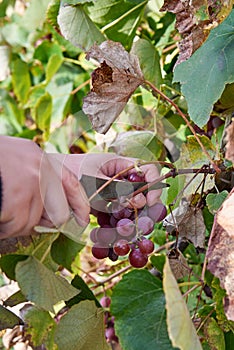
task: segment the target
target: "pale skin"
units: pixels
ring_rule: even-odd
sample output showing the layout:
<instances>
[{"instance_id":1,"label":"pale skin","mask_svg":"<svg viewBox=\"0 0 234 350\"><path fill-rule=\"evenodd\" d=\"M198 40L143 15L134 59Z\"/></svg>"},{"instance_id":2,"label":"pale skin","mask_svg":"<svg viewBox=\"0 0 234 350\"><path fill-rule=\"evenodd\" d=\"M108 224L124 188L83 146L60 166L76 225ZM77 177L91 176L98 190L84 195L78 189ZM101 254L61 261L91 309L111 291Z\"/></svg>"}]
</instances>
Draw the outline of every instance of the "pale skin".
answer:
<instances>
[{"instance_id":1,"label":"pale skin","mask_svg":"<svg viewBox=\"0 0 234 350\"><path fill-rule=\"evenodd\" d=\"M72 211L76 220L79 225L84 226L89 222L90 205L85 192L79 180L83 174L91 175L96 177L109 178L134 163L133 159L120 157L114 154L92 154L76 155L50 154L46 153L33 142L29 140L5 136L0 136L0 165L3 188L3 195L2 208L0 218L0 238L14 237L32 234L35 226L40 225L48 227L58 227L66 222L69 218ZM160 200L161 190L150 191L145 198L143 194L139 194L133 199L133 203L143 207L146 201L148 205L152 205ZM146 181L150 182L155 180L159 176L157 168L153 165L146 165L141 169L144 171Z\"/></svg>"}]
</instances>

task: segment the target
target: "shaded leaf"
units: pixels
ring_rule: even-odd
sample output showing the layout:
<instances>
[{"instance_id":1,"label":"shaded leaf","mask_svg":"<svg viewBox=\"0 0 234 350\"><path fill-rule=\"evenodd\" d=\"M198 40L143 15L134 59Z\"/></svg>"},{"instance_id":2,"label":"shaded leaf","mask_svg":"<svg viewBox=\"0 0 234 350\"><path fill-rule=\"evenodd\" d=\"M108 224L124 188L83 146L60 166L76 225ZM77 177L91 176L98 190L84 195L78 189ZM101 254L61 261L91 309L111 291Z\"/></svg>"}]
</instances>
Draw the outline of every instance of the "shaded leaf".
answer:
<instances>
[{"instance_id":1,"label":"shaded leaf","mask_svg":"<svg viewBox=\"0 0 234 350\"><path fill-rule=\"evenodd\" d=\"M54 344L54 333L56 328L56 324L52 317L50 316L49 312L42 310L36 307L31 307L25 314L24 318L27 325L26 330L26 334L30 335L30 338L34 346L39 346L44 345L47 350L56 350L57 348L56 344Z\"/></svg>"},{"instance_id":2,"label":"shaded leaf","mask_svg":"<svg viewBox=\"0 0 234 350\"><path fill-rule=\"evenodd\" d=\"M167 232L171 233L176 230L175 222L177 225L179 237L184 237L193 243L195 247L204 247L205 239L205 235L206 229L201 209L193 207L185 198L181 202L180 206L173 210L171 215L170 213L163 221L163 224L167 231ZM173 218L172 216L173 213Z\"/></svg>"},{"instance_id":3,"label":"shaded leaf","mask_svg":"<svg viewBox=\"0 0 234 350\"><path fill-rule=\"evenodd\" d=\"M12 307L19 304L27 301L27 300L20 290L18 291L17 292L13 294L5 300L3 301L3 305L7 307L7 306Z\"/></svg>"},{"instance_id":4,"label":"shaded leaf","mask_svg":"<svg viewBox=\"0 0 234 350\"><path fill-rule=\"evenodd\" d=\"M206 196L206 201L209 211L214 215L218 210L221 206L223 202L226 198L228 195L228 191L223 191L221 192L216 194L210 193Z\"/></svg>"},{"instance_id":5,"label":"shaded leaf","mask_svg":"<svg viewBox=\"0 0 234 350\"><path fill-rule=\"evenodd\" d=\"M28 257L28 255L12 254L8 254L0 257L0 266L2 270L6 275L9 279L14 280L16 279L15 273L15 269L18 262L26 260Z\"/></svg>"},{"instance_id":6,"label":"shaded leaf","mask_svg":"<svg viewBox=\"0 0 234 350\"><path fill-rule=\"evenodd\" d=\"M62 234L60 234L58 238L53 242L51 249L51 255L55 262L69 270L71 270L72 263L75 259L78 253L83 249L84 245L84 244L79 243L75 242Z\"/></svg>"},{"instance_id":7,"label":"shaded leaf","mask_svg":"<svg viewBox=\"0 0 234 350\"><path fill-rule=\"evenodd\" d=\"M154 349L167 350L173 349L167 333L165 306L165 301L161 281L155 277L146 270L136 270L124 275L121 281L115 287L112 295L111 312L115 318L115 327L116 333L119 338L121 346L123 350L150 350Z\"/></svg>"},{"instance_id":8,"label":"shaded leaf","mask_svg":"<svg viewBox=\"0 0 234 350\"><path fill-rule=\"evenodd\" d=\"M207 341L209 345L211 350L226 350L225 343L224 334L220 327L218 325L214 318L208 318L204 326L204 333Z\"/></svg>"},{"instance_id":9,"label":"shaded leaf","mask_svg":"<svg viewBox=\"0 0 234 350\"><path fill-rule=\"evenodd\" d=\"M105 38L83 9L82 5L78 5L76 6L61 6L58 17L58 22L62 35L74 45L79 47L84 50L88 50L94 43L100 43L105 40Z\"/></svg>"},{"instance_id":10,"label":"shaded leaf","mask_svg":"<svg viewBox=\"0 0 234 350\"><path fill-rule=\"evenodd\" d=\"M127 52L120 43L109 41L105 41L99 46L95 45L87 52L87 59L93 58L99 62L102 65L92 73L92 83L93 87L90 93L83 99L83 110L89 117L95 130L101 133L105 133L122 111L127 102L137 87L143 83L144 79L143 75L141 71L137 57Z\"/></svg>"},{"instance_id":11,"label":"shaded leaf","mask_svg":"<svg viewBox=\"0 0 234 350\"><path fill-rule=\"evenodd\" d=\"M55 332L55 342L58 346L59 350L69 349L70 350L104 350L108 349L106 341L104 335L104 313L102 309L96 307L94 301L90 301L86 300L81 302L77 305L74 305L62 318L59 323Z\"/></svg>"},{"instance_id":12,"label":"shaded leaf","mask_svg":"<svg viewBox=\"0 0 234 350\"><path fill-rule=\"evenodd\" d=\"M48 269L41 263L36 259L30 256L27 260L18 263L16 267L16 279L23 293L29 301L33 302L40 307L46 310L53 312L53 307L57 302L68 300L75 296L79 291L68 283L65 279L59 276L55 275L52 271Z\"/></svg>"},{"instance_id":13,"label":"shaded leaf","mask_svg":"<svg viewBox=\"0 0 234 350\"><path fill-rule=\"evenodd\" d=\"M77 304L83 300L91 300L95 301L97 307L100 307L100 305L98 301L92 291L84 281L79 275L76 275L74 279L72 280L71 284L81 292L78 295L66 302L66 305L69 307L74 306L72 305Z\"/></svg>"},{"instance_id":14,"label":"shaded leaf","mask_svg":"<svg viewBox=\"0 0 234 350\"><path fill-rule=\"evenodd\" d=\"M208 263L208 268L214 275L220 279L221 288L222 287L226 290L227 296L225 299L225 312L228 319L234 321L234 288L233 290L234 282L234 262L233 258L234 244L234 235L233 231L234 223L234 218L233 214L234 210L234 190L232 190L229 196L224 202L222 206L218 212L215 218L212 230L207 253Z\"/></svg>"},{"instance_id":15,"label":"shaded leaf","mask_svg":"<svg viewBox=\"0 0 234 350\"><path fill-rule=\"evenodd\" d=\"M174 249L169 250L168 254L167 254L171 270L173 274L176 279L179 279L184 277L190 273L190 269L187 263L187 261L183 255L177 248L172 248Z\"/></svg>"},{"instance_id":16,"label":"shaded leaf","mask_svg":"<svg viewBox=\"0 0 234 350\"><path fill-rule=\"evenodd\" d=\"M166 301L167 317L167 321L169 336L172 342L173 346L177 347L182 350L186 350L190 349L197 350L203 350L201 345L194 326L190 317L189 311L180 291L177 283L173 275L169 263L168 258L164 266L163 283L163 287L165 295Z\"/></svg>"},{"instance_id":17,"label":"shaded leaf","mask_svg":"<svg viewBox=\"0 0 234 350\"><path fill-rule=\"evenodd\" d=\"M17 325L23 324L23 321L16 315L12 312L1 305L0 306L0 330L3 330L8 328L12 328Z\"/></svg>"},{"instance_id":18,"label":"shaded leaf","mask_svg":"<svg viewBox=\"0 0 234 350\"><path fill-rule=\"evenodd\" d=\"M130 157L151 161L152 160L157 160L160 156L162 152L162 143L159 141L154 132L150 131L129 131L127 132L119 133L114 141L110 144L110 151L114 152L120 155Z\"/></svg>"},{"instance_id":19,"label":"shaded leaf","mask_svg":"<svg viewBox=\"0 0 234 350\"><path fill-rule=\"evenodd\" d=\"M179 81L182 86L182 92L184 95L188 104L188 110L191 118L199 127L203 127L209 119L215 102L219 99L223 92L226 84L234 82L234 70L233 65L229 62L233 62L234 58L233 43L234 43L233 32L234 10L233 10L226 20L216 28L212 30L206 42L186 61L176 67L174 77L174 81Z\"/></svg>"},{"instance_id":20,"label":"shaded leaf","mask_svg":"<svg viewBox=\"0 0 234 350\"><path fill-rule=\"evenodd\" d=\"M141 70L142 70L145 79L150 81L152 83L157 87L159 88L162 83L162 77L160 63L160 57L158 52L156 48L147 40L143 39L139 39L133 44L131 52L137 56L139 60Z\"/></svg>"},{"instance_id":21,"label":"shaded leaf","mask_svg":"<svg viewBox=\"0 0 234 350\"><path fill-rule=\"evenodd\" d=\"M203 43L206 39L211 29L215 27L226 18L232 9L232 1L200 0L190 2L188 1L177 0L173 1L165 0L161 11L168 11L176 14L176 27L181 34L183 38L179 45L180 53L177 63L178 64L188 59Z\"/></svg>"}]
</instances>

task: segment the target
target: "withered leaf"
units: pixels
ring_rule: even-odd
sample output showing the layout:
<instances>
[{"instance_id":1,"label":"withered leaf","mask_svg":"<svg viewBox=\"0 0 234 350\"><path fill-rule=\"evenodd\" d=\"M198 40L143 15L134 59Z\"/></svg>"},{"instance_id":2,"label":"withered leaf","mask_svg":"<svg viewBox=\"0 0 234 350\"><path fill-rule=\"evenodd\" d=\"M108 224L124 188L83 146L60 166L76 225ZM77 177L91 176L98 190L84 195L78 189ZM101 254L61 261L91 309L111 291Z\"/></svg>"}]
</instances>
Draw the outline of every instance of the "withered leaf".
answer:
<instances>
[{"instance_id":1,"label":"withered leaf","mask_svg":"<svg viewBox=\"0 0 234 350\"><path fill-rule=\"evenodd\" d=\"M173 273L175 278L178 279L182 278L190 273L190 269L185 258L181 252L176 248L174 248L170 250L167 255L169 260L170 267Z\"/></svg>"},{"instance_id":2,"label":"withered leaf","mask_svg":"<svg viewBox=\"0 0 234 350\"><path fill-rule=\"evenodd\" d=\"M163 220L163 224L167 231L171 233L175 230L177 225L179 237L184 237L193 243L195 247L203 248L205 240L205 233L206 229L201 209L193 206L185 199L183 199L179 207L178 207L172 211L172 215L170 214Z\"/></svg>"},{"instance_id":3,"label":"withered leaf","mask_svg":"<svg viewBox=\"0 0 234 350\"><path fill-rule=\"evenodd\" d=\"M231 124L226 128L226 147L225 158L233 162L234 164L234 119Z\"/></svg>"},{"instance_id":4,"label":"withered leaf","mask_svg":"<svg viewBox=\"0 0 234 350\"><path fill-rule=\"evenodd\" d=\"M219 278L222 289L223 287L226 291L227 295L224 301L225 305L225 312L228 319L234 321L234 229L233 231L234 223L234 188L230 193L229 197L225 201L215 217L207 252L208 264L208 268L215 276Z\"/></svg>"},{"instance_id":5,"label":"withered leaf","mask_svg":"<svg viewBox=\"0 0 234 350\"><path fill-rule=\"evenodd\" d=\"M176 16L176 27L183 38L179 44L180 54L176 64L179 64L187 59L200 47L207 38L210 31L213 28L223 21L231 11L233 3L231 0L222 1L210 0L174 0L176 1L165 0L163 5L160 11L168 11L174 13Z\"/></svg>"},{"instance_id":6,"label":"withered leaf","mask_svg":"<svg viewBox=\"0 0 234 350\"><path fill-rule=\"evenodd\" d=\"M98 45L93 45L87 54L86 58L88 59L92 58L99 62L102 65L92 73L92 88L90 93L83 99L83 111L89 117L93 127L98 133L106 133L112 124L122 111L130 97L138 86L144 82L144 78L141 70L137 56L127 52L120 43L108 40Z\"/></svg>"}]
</instances>

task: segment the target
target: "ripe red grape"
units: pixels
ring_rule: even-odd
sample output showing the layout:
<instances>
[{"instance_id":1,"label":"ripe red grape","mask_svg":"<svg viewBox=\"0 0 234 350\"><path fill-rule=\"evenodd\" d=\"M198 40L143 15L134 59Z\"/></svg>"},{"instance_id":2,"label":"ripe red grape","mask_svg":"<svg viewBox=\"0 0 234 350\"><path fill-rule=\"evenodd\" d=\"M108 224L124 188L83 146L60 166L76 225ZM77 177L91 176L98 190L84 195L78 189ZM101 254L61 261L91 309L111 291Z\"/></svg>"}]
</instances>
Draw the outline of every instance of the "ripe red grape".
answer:
<instances>
[{"instance_id":1,"label":"ripe red grape","mask_svg":"<svg viewBox=\"0 0 234 350\"><path fill-rule=\"evenodd\" d=\"M98 212L97 216L97 220L98 224L102 227L105 225L109 225L110 223L110 215L108 213L102 212Z\"/></svg>"},{"instance_id":2,"label":"ripe red grape","mask_svg":"<svg viewBox=\"0 0 234 350\"><path fill-rule=\"evenodd\" d=\"M125 237L129 236L134 232L135 226L133 222L129 219L126 218L119 220L116 227L117 231L121 236L125 236Z\"/></svg>"},{"instance_id":3,"label":"ripe red grape","mask_svg":"<svg viewBox=\"0 0 234 350\"><path fill-rule=\"evenodd\" d=\"M154 250L154 244L151 240L145 239L142 240L138 242L138 246L141 252L142 253L147 255L152 253Z\"/></svg>"},{"instance_id":4,"label":"ripe red grape","mask_svg":"<svg viewBox=\"0 0 234 350\"><path fill-rule=\"evenodd\" d=\"M111 301L110 297L106 296L104 296L100 299L100 303L102 307L106 308L110 307Z\"/></svg>"},{"instance_id":5,"label":"ripe red grape","mask_svg":"<svg viewBox=\"0 0 234 350\"><path fill-rule=\"evenodd\" d=\"M152 232L154 228L154 224L153 220L149 217L145 216L143 216L139 218L137 223L138 227L138 231L140 231L143 235L147 235L151 233Z\"/></svg>"},{"instance_id":6,"label":"ripe red grape","mask_svg":"<svg viewBox=\"0 0 234 350\"><path fill-rule=\"evenodd\" d=\"M118 337L116 336L115 331L113 327L108 327L110 328L106 328L105 333L106 338L108 342L112 342L113 341L118 342Z\"/></svg>"},{"instance_id":7,"label":"ripe red grape","mask_svg":"<svg viewBox=\"0 0 234 350\"><path fill-rule=\"evenodd\" d=\"M155 222L153 223L160 222L165 218L167 214L167 210L165 206L161 203L157 203L152 206L147 208L147 213L150 218Z\"/></svg>"},{"instance_id":8,"label":"ripe red grape","mask_svg":"<svg viewBox=\"0 0 234 350\"><path fill-rule=\"evenodd\" d=\"M119 256L123 256L128 254L130 250L129 242L127 240L121 239L117 241L114 244L113 248L115 253Z\"/></svg>"},{"instance_id":9,"label":"ripe red grape","mask_svg":"<svg viewBox=\"0 0 234 350\"><path fill-rule=\"evenodd\" d=\"M144 267L147 263L148 262L148 258L147 255L143 254L139 249L134 249L130 252L129 257L129 261L132 266L136 268L140 268Z\"/></svg>"},{"instance_id":10,"label":"ripe red grape","mask_svg":"<svg viewBox=\"0 0 234 350\"><path fill-rule=\"evenodd\" d=\"M95 243L93 247L92 248L92 253L94 257L98 259L102 259L107 258L109 253L109 249L108 247L104 247L99 244L101 243Z\"/></svg>"},{"instance_id":11,"label":"ripe red grape","mask_svg":"<svg viewBox=\"0 0 234 350\"><path fill-rule=\"evenodd\" d=\"M137 172L133 172L129 174L128 177L128 181L133 182L143 182L145 181L145 177L144 173Z\"/></svg>"}]
</instances>

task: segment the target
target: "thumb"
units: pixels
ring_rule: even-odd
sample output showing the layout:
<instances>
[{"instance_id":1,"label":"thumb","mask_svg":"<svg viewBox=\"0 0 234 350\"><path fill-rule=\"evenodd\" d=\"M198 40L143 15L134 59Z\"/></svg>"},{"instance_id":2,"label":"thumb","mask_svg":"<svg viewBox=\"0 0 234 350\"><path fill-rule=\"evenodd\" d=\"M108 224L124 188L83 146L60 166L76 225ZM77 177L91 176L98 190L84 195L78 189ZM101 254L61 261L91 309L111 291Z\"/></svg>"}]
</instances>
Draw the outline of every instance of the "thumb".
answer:
<instances>
[{"instance_id":1,"label":"thumb","mask_svg":"<svg viewBox=\"0 0 234 350\"><path fill-rule=\"evenodd\" d=\"M63 170L62 178L62 182L65 194L66 197L69 205L72 210L78 224L82 226L86 226L89 222L89 218L90 208L88 199L84 189L73 173L71 173L68 169L64 167Z\"/></svg>"}]
</instances>

